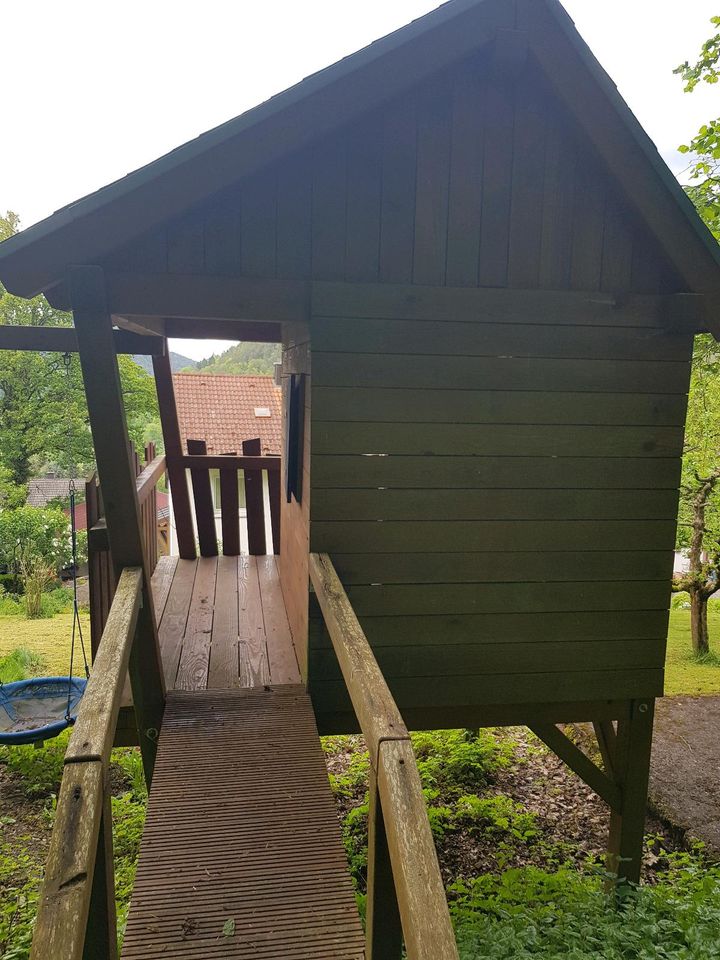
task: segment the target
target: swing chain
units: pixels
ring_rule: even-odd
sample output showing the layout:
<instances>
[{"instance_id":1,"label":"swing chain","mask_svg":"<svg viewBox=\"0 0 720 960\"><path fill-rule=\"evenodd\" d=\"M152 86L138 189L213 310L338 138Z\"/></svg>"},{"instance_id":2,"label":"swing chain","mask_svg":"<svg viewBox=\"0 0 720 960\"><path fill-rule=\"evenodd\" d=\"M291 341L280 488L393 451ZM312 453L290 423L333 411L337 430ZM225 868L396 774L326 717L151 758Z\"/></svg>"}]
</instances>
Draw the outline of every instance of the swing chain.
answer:
<instances>
[{"instance_id":1,"label":"swing chain","mask_svg":"<svg viewBox=\"0 0 720 960\"><path fill-rule=\"evenodd\" d=\"M72 432L70 416L68 419L68 438L67 449L70 477L68 485L71 532L71 550L73 601L73 615L71 640L70 663L68 673L68 690L65 721L69 724L73 722L71 715L71 707L73 683L73 670L76 636L79 640L84 664L85 676L89 679L90 671L85 646L79 612L77 575L78 557L76 517L76 487L74 475L75 471L72 456ZM67 379L67 385L68 403L71 399L71 354L67 352L62 356Z\"/></svg>"}]
</instances>

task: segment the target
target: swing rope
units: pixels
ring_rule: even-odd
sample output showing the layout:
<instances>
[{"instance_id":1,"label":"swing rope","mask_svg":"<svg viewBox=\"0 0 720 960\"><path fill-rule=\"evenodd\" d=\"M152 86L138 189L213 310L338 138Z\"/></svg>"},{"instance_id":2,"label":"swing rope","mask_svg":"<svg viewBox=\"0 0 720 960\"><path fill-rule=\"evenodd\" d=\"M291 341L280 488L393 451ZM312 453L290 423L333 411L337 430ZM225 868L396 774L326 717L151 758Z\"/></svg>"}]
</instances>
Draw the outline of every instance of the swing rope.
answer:
<instances>
[{"instance_id":1,"label":"swing rope","mask_svg":"<svg viewBox=\"0 0 720 960\"><path fill-rule=\"evenodd\" d=\"M65 720L72 724L71 705L73 689L73 670L76 641L76 636L79 640L86 678L89 679L90 672L79 613L77 576L78 558L76 518L76 489L74 475L74 466L71 453L71 436L70 420L68 416L68 446L67 450L70 464L71 477L68 485L71 529L72 581L73 591L73 613L71 639L70 660L68 674L68 688ZM68 400L71 400L71 357L69 353L64 353L63 360L67 376L68 394Z\"/></svg>"}]
</instances>

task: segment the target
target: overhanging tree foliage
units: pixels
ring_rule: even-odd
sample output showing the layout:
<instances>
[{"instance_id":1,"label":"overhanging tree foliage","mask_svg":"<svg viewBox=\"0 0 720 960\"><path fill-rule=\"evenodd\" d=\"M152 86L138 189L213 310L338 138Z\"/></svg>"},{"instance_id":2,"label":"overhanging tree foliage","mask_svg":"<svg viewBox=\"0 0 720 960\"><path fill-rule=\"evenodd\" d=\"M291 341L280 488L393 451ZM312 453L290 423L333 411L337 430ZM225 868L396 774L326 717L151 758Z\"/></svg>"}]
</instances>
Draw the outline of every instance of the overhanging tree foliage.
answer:
<instances>
[{"instance_id":1,"label":"overhanging tree foliage","mask_svg":"<svg viewBox=\"0 0 720 960\"><path fill-rule=\"evenodd\" d=\"M709 334L696 338L689 401L681 484L678 535L678 547L687 553L689 564L687 573L675 578L673 588L689 592L691 605L691 633L693 648L700 656L709 652L709 637L707 617L707 601L717 588L720 571L720 346Z\"/></svg>"},{"instance_id":2,"label":"overhanging tree foliage","mask_svg":"<svg viewBox=\"0 0 720 960\"><path fill-rule=\"evenodd\" d=\"M706 334L696 339L691 382L680 494L680 510L677 546L687 554L689 565L687 573L675 578L672 588L689 592L691 605L691 637L694 651L701 656L710 651L707 612L708 599L718 589L720 573L720 344ZM716 239L720 239L720 118L703 125L691 142L680 147L681 152L692 155L689 171L693 183L685 189ZM685 92L692 92L700 81L715 85L720 77L720 33L704 42L698 61L691 66L687 61L675 70L685 81ZM713 17L711 23L720 28L720 17Z\"/></svg>"},{"instance_id":3,"label":"overhanging tree foliage","mask_svg":"<svg viewBox=\"0 0 720 960\"><path fill-rule=\"evenodd\" d=\"M72 354L66 367L62 355L20 351L0 351L0 493L5 492L4 503L25 498L13 495L12 488L25 485L32 475L47 466L56 467L66 474L83 472L92 465L94 458L85 397L78 357ZM118 357L130 433L137 446L142 446L146 424L157 417L157 404L153 381L129 356ZM47 326L72 326L71 315L52 308L43 296L25 300L11 295L0 284L0 324ZM18 216L8 211L5 217L0 216L0 241L18 231Z\"/></svg>"}]
</instances>

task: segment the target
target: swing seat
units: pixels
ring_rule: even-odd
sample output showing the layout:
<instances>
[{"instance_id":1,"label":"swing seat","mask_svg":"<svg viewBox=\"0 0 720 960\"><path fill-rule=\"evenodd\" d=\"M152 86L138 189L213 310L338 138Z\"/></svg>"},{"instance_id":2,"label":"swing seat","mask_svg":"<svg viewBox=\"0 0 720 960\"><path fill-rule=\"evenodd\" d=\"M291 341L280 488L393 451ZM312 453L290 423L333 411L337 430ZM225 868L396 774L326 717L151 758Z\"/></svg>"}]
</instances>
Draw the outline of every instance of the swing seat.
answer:
<instances>
[{"instance_id":1,"label":"swing seat","mask_svg":"<svg viewBox=\"0 0 720 960\"><path fill-rule=\"evenodd\" d=\"M75 721L78 707L87 683L87 679L76 677L37 677L0 685L0 744L18 745L41 742L56 736Z\"/></svg>"}]
</instances>

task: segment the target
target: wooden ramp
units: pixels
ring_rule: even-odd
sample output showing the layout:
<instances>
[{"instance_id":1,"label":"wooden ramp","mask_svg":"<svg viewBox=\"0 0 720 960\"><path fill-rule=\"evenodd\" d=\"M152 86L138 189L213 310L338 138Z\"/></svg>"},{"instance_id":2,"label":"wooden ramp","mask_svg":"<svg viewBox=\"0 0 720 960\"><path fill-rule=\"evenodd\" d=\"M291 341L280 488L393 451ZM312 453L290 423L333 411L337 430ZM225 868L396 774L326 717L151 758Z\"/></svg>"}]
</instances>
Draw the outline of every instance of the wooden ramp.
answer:
<instances>
[{"instance_id":1,"label":"wooden ramp","mask_svg":"<svg viewBox=\"0 0 720 960\"><path fill-rule=\"evenodd\" d=\"M310 701L301 685L235 690L169 691L136 879L122 953L124 960L171 958L229 960L299 958L306 960L357 960L364 956L364 943L336 813Z\"/></svg>"}]
</instances>

